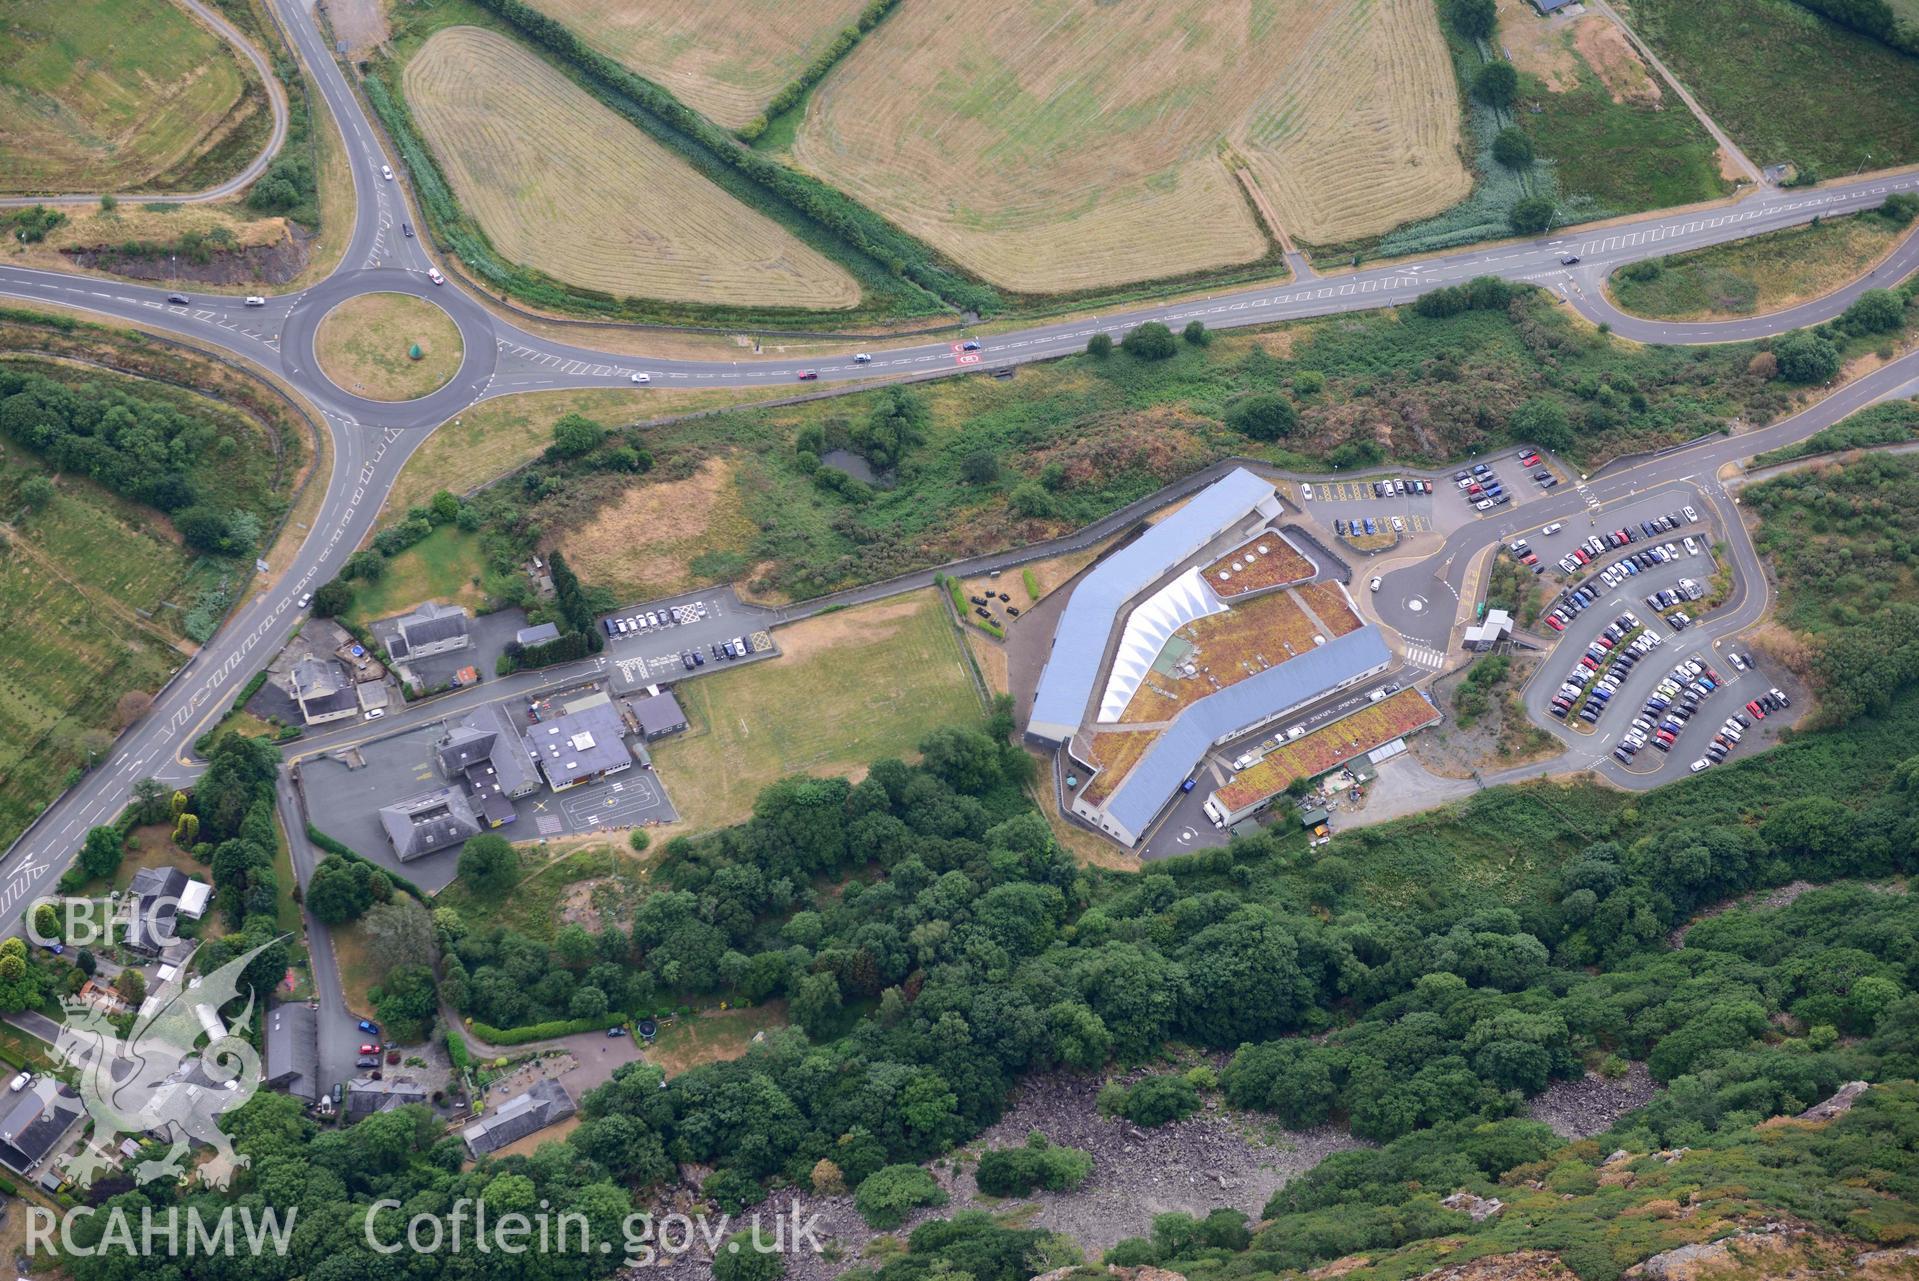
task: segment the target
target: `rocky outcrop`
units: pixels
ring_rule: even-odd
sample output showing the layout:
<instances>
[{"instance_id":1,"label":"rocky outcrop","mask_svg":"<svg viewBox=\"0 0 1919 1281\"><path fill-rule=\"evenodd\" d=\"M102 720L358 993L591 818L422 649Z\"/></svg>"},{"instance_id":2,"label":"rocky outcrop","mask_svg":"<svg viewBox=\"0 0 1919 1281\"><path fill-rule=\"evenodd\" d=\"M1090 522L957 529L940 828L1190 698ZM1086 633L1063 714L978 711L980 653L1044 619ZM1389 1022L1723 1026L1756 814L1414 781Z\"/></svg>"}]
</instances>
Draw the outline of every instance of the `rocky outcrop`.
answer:
<instances>
[{"instance_id":1,"label":"rocky outcrop","mask_svg":"<svg viewBox=\"0 0 1919 1281\"><path fill-rule=\"evenodd\" d=\"M1482 1198L1461 1188L1440 1202L1445 1209L1467 1214L1477 1223L1497 1215L1505 1208L1503 1202L1496 1198Z\"/></svg>"},{"instance_id":2,"label":"rocky outcrop","mask_svg":"<svg viewBox=\"0 0 1919 1281\"><path fill-rule=\"evenodd\" d=\"M1819 1122L1829 1121L1849 1112L1859 1097L1863 1095L1871 1083L1861 1080L1846 1083L1832 1096L1797 1115L1796 1120Z\"/></svg>"},{"instance_id":3,"label":"rocky outcrop","mask_svg":"<svg viewBox=\"0 0 1919 1281\"><path fill-rule=\"evenodd\" d=\"M1806 1229L1788 1223L1769 1223L1711 1242L1686 1245L1654 1255L1627 1270L1623 1275L1631 1281L1699 1281L1723 1271L1750 1266L1753 1257L1793 1251L1809 1234ZM1755 1275L1769 1275L1763 1270Z\"/></svg>"},{"instance_id":4,"label":"rocky outcrop","mask_svg":"<svg viewBox=\"0 0 1919 1281\"><path fill-rule=\"evenodd\" d=\"M1575 1281L1575 1274L1549 1251L1529 1250L1508 1254L1487 1256L1464 1263L1444 1267L1421 1275L1416 1281Z\"/></svg>"}]
</instances>

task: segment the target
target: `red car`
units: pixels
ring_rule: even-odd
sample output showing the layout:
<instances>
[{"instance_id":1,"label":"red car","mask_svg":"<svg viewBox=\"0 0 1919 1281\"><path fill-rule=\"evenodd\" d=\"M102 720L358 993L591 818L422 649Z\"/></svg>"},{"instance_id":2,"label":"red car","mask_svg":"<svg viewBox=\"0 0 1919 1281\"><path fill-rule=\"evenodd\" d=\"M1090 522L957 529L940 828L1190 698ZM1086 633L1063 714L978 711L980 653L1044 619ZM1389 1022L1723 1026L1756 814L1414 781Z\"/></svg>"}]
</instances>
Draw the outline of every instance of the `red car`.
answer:
<instances>
[{"instance_id":1,"label":"red car","mask_svg":"<svg viewBox=\"0 0 1919 1281\"><path fill-rule=\"evenodd\" d=\"M812 370L800 371L797 376L799 381L810 381L817 380L818 376L817 372Z\"/></svg>"},{"instance_id":2,"label":"red car","mask_svg":"<svg viewBox=\"0 0 1919 1281\"><path fill-rule=\"evenodd\" d=\"M1546 624L1556 631L1563 632L1566 625L1554 617L1548 616L1545 620Z\"/></svg>"},{"instance_id":3,"label":"red car","mask_svg":"<svg viewBox=\"0 0 1919 1281\"><path fill-rule=\"evenodd\" d=\"M1756 701L1752 701L1746 704L1746 709L1755 719L1762 720L1766 717L1766 713L1762 706Z\"/></svg>"},{"instance_id":4,"label":"red car","mask_svg":"<svg viewBox=\"0 0 1919 1281\"><path fill-rule=\"evenodd\" d=\"M379 1053L379 1047L372 1044L362 1044L359 1048L359 1055L374 1055Z\"/></svg>"}]
</instances>

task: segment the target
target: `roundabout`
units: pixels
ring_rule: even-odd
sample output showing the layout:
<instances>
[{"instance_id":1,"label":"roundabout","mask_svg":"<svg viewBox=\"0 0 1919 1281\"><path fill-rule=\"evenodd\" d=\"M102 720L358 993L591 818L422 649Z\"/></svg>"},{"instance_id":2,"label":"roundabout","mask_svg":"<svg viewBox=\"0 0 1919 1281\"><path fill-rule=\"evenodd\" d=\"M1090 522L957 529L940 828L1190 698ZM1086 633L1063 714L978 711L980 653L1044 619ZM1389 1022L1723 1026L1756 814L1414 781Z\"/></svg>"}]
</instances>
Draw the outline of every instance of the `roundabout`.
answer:
<instances>
[{"instance_id":1,"label":"roundabout","mask_svg":"<svg viewBox=\"0 0 1919 1281\"><path fill-rule=\"evenodd\" d=\"M460 330L452 317L432 302L406 293L368 292L338 302L322 317L315 336L317 368L334 384L369 399L391 402L418 400L445 386L458 372L465 359Z\"/></svg>"}]
</instances>

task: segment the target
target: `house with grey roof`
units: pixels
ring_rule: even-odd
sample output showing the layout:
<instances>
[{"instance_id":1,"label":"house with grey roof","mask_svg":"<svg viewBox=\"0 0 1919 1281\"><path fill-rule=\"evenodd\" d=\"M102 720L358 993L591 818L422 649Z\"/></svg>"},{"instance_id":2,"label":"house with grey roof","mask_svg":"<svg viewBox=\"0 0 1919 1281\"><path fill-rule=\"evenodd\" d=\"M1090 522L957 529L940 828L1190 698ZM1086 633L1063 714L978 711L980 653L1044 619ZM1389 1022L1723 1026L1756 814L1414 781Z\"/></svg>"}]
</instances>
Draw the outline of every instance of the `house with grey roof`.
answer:
<instances>
[{"instance_id":1,"label":"house with grey roof","mask_svg":"<svg viewBox=\"0 0 1919 1281\"><path fill-rule=\"evenodd\" d=\"M635 758L625 742L627 728L618 710L604 694L572 705L560 717L531 726L526 738L552 791L560 792L630 768Z\"/></svg>"},{"instance_id":2,"label":"house with grey roof","mask_svg":"<svg viewBox=\"0 0 1919 1281\"><path fill-rule=\"evenodd\" d=\"M573 1099L557 1081L546 1079L536 1083L527 1091L513 1097L462 1131L462 1137L473 1156L478 1157L494 1152L516 1141L573 1115L576 1109Z\"/></svg>"},{"instance_id":3,"label":"house with grey roof","mask_svg":"<svg viewBox=\"0 0 1919 1281\"><path fill-rule=\"evenodd\" d=\"M424 1104L428 1098L428 1092L424 1086L413 1080L356 1080L346 1084L344 1104L344 1120L349 1124L374 1114L413 1104Z\"/></svg>"},{"instance_id":4,"label":"house with grey roof","mask_svg":"<svg viewBox=\"0 0 1919 1281\"><path fill-rule=\"evenodd\" d=\"M1225 533L1250 532L1280 514L1281 506L1271 483L1238 467L1191 498L1182 508L1153 524L1138 537L1104 558L1074 587L1056 627L1051 651L1040 677L1027 723L1028 734L1060 744L1070 740L1088 718L1090 704L1110 643L1116 640L1119 622L1133 600Z\"/></svg>"},{"instance_id":5,"label":"house with grey roof","mask_svg":"<svg viewBox=\"0 0 1919 1281\"><path fill-rule=\"evenodd\" d=\"M559 639L561 633L556 623L549 622L517 630L515 638L516 643L524 647L543 644Z\"/></svg>"},{"instance_id":6,"label":"house with grey roof","mask_svg":"<svg viewBox=\"0 0 1919 1281\"><path fill-rule=\"evenodd\" d=\"M0 1109L0 1162L22 1176L30 1176L32 1170L60 1147L67 1135L87 1115L81 1099L71 1088L50 1078L41 1078L29 1088L7 1098Z\"/></svg>"},{"instance_id":7,"label":"house with grey roof","mask_svg":"<svg viewBox=\"0 0 1919 1281\"><path fill-rule=\"evenodd\" d=\"M468 613L462 608L428 601L415 611L396 620L385 640L389 657L396 664L465 648L471 643Z\"/></svg>"},{"instance_id":8,"label":"house with grey roof","mask_svg":"<svg viewBox=\"0 0 1919 1281\"><path fill-rule=\"evenodd\" d=\"M464 792L454 787L442 787L381 808L378 813L385 834L400 861L407 862L460 843L484 830L484 825Z\"/></svg>"},{"instance_id":9,"label":"house with grey roof","mask_svg":"<svg viewBox=\"0 0 1919 1281\"><path fill-rule=\"evenodd\" d=\"M331 658L320 659L308 656L295 662L289 672L290 691L307 725L315 725L352 717L359 712L359 701L352 682L340 662Z\"/></svg>"},{"instance_id":10,"label":"house with grey roof","mask_svg":"<svg viewBox=\"0 0 1919 1281\"><path fill-rule=\"evenodd\" d=\"M127 931L124 940L126 946L146 956L174 960L191 950L189 944L175 936L179 918L197 919L203 914L210 898L211 887L208 883L191 879L177 867L140 868L130 880L126 897Z\"/></svg>"},{"instance_id":11,"label":"house with grey roof","mask_svg":"<svg viewBox=\"0 0 1919 1281\"><path fill-rule=\"evenodd\" d=\"M643 738L649 742L668 735L684 731L689 727L686 715L674 695L669 691L656 690L644 696L627 699L628 706L638 721Z\"/></svg>"},{"instance_id":12,"label":"house with grey roof","mask_svg":"<svg viewBox=\"0 0 1919 1281\"><path fill-rule=\"evenodd\" d=\"M322 1087L319 1077L318 1012L305 1002L273 1004L266 1010L264 1034L264 1086L281 1091L312 1105L320 1098Z\"/></svg>"}]
</instances>

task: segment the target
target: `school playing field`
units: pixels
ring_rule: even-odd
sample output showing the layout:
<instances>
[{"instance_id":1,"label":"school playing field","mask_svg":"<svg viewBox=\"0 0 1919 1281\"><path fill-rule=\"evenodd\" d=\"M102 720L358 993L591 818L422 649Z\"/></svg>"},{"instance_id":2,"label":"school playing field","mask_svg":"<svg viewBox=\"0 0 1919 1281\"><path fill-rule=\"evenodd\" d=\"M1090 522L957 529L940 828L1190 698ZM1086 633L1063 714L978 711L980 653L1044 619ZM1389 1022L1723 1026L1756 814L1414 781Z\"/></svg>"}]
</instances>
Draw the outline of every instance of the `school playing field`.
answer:
<instances>
[{"instance_id":1,"label":"school playing field","mask_svg":"<svg viewBox=\"0 0 1919 1281\"><path fill-rule=\"evenodd\" d=\"M24 193L118 191L141 187L181 169L255 112L266 111L263 89L230 47L171 0L92 0L84 5L57 0L9 0L0 11L0 191Z\"/></svg>"},{"instance_id":2,"label":"school playing field","mask_svg":"<svg viewBox=\"0 0 1919 1281\"><path fill-rule=\"evenodd\" d=\"M748 124L780 89L789 83L847 27L857 20L866 0L728 0L724 3L687 3L683 0L535 0L533 7L561 21L597 51L664 86L689 105L725 127L735 129Z\"/></svg>"},{"instance_id":3,"label":"school playing field","mask_svg":"<svg viewBox=\"0 0 1919 1281\"><path fill-rule=\"evenodd\" d=\"M694 303L827 309L852 307L860 300L857 284L845 272L769 219L737 202L631 123L615 115L526 47L494 31L451 26L434 34L407 64L403 87L416 122L462 202L503 256L569 283L619 295Z\"/></svg>"},{"instance_id":4,"label":"school playing field","mask_svg":"<svg viewBox=\"0 0 1919 1281\"><path fill-rule=\"evenodd\" d=\"M1238 174L1247 171L1287 234L1325 244L1371 234L1444 209L1466 196L1472 181L1459 156L1460 116L1454 77L1431 0L1169 0L1155 4L1107 4L1086 0L915 0L887 17L816 89L793 146L793 158L999 285L1028 292L1070 291L1216 268L1259 258L1269 246Z\"/></svg>"},{"instance_id":5,"label":"school playing field","mask_svg":"<svg viewBox=\"0 0 1919 1281\"><path fill-rule=\"evenodd\" d=\"M919 741L932 729L946 725L977 725L984 713L972 674L940 595L930 589L796 623L774 633L782 653L777 659L684 682L675 687L692 727L687 733L652 746L661 777L691 831L744 820L761 788L789 774L856 775L881 757L915 758Z\"/></svg>"}]
</instances>

